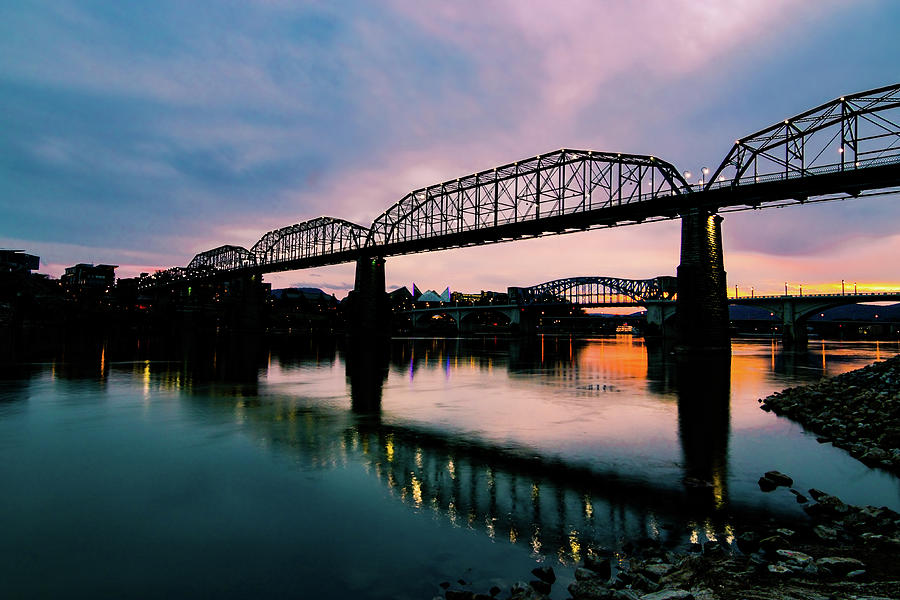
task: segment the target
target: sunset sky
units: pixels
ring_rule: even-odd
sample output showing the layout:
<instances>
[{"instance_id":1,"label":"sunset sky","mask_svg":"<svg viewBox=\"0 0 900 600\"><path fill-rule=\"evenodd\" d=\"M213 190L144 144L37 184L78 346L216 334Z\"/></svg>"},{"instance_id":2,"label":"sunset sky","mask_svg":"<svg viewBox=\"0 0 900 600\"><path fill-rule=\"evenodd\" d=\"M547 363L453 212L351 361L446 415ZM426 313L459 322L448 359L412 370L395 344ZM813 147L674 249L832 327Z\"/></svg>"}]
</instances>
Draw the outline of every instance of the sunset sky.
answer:
<instances>
[{"instance_id":1,"label":"sunset sky","mask_svg":"<svg viewBox=\"0 0 900 600\"><path fill-rule=\"evenodd\" d=\"M58 276L66 266L81 262L119 264L119 277L187 264L195 253L227 243L249 247L267 231L326 214L366 225L408 191L562 147L656 155L684 170L717 167L735 139L842 95L897 82L900 77L900 2L859 0L604 1L334 1L56 2L7 2L0 9L0 245L41 256L41 272ZM723 230L729 287L776 293L788 282L812 290L840 286L840 280L900 288L900 197L889 196L725 215ZM680 223L671 221L475 248L387 258L388 288L415 283L422 289L479 291L585 274L639 278L676 273ZM266 276L274 287L315 286L342 297L353 284L353 264Z\"/></svg>"}]
</instances>

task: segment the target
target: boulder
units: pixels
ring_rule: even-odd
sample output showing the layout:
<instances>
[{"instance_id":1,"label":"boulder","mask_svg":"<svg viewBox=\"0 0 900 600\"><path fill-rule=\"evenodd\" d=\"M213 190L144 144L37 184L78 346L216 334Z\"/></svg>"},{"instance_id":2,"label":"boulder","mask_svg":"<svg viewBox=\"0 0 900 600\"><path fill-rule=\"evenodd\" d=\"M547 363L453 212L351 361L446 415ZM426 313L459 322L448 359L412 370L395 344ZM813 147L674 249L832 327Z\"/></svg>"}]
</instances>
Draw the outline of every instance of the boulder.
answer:
<instances>
[{"instance_id":1,"label":"boulder","mask_svg":"<svg viewBox=\"0 0 900 600\"><path fill-rule=\"evenodd\" d=\"M777 486L782 486L789 487L793 485L793 479L787 475L782 473L778 471L773 470L765 473L763 477L773 482Z\"/></svg>"},{"instance_id":2,"label":"boulder","mask_svg":"<svg viewBox=\"0 0 900 600\"><path fill-rule=\"evenodd\" d=\"M835 575L840 576L845 575L852 571L861 570L865 570L865 564L861 561L857 559L846 557L824 557L815 561L816 566L821 569L826 569Z\"/></svg>"},{"instance_id":3,"label":"boulder","mask_svg":"<svg viewBox=\"0 0 900 600\"><path fill-rule=\"evenodd\" d=\"M536 576L540 580L549 584L553 584L556 580L556 576L552 567L548 566L543 567L539 567L532 570L531 573Z\"/></svg>"}]
</instances>

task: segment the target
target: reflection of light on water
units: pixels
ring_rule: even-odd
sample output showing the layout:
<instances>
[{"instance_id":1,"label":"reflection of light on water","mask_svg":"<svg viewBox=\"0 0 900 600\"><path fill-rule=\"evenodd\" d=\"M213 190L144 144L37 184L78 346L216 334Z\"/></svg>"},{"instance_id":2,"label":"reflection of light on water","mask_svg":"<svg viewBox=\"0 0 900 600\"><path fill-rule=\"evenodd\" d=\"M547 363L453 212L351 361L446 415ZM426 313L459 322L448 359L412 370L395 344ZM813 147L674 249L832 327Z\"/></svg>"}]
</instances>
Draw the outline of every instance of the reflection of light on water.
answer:
<instances>
[{"instance_id":1,"label":"reflection of light on water","mask_svg":"<svg viewBox=\"0 0 900 600\"><path fill-rule=\"evenodd\" d=\"M574 562L579 562L581 558L581 544L578 538L578 533L576 530L572 530L569 535L569 547L571 552L571 556Z\"/></svg>"},{"instance_id":2,"label":"reflection of light on water","mask_svg":"<svg viewBox=\"0 0 900 600\"><path fill-rule=\"evenodd\" d=\"M397 485L396 481L394 477L393 472L389 471L387 476L388 482L388 484L392 491ZM380 471L379 470L377 464L376 466L376 472ZM402 492L404 491L406 490L402 490Z\"/></svg>"},{"instance_id":3,"label":"reflection of light on water","mask_svg":"<svg viewBox=\"0 0 900 600\"><path fill-rule=\"evenodd\" d=\"M648 535L652 538L656 539L660 536L659 525L656 516L653 514L648 515L647 528Z\"/></svg>"},{"instance_id":4,"label":"reflection of light on water","mask_svg":"<svg viewBox=\"0 0 900 600\"><path fill-rule=\"evenodd\" d=\"M456 473L454 461L450 459L447 466L451 479L455 479L456 477Z\"/></svg>"},{"instance_id":5,"label":"reflection of light on water","mask_svg":"<svg viewBox=\"0 0 900 600\"><path fill-rule=\"evenodd\" d=\"M593 519L594 510L593 505L591 499L589 495L585 494L583 498L584 505L584 509L585 517L589 520Z\"/></svg>"},{"instance_id":6,"label":"reflection of light on water","mask_svg":"<svg viewBox=\"0 0 900 600\"><path fill-rule=\"evenodd\" d=\"M147 360L144 365L142 381L143 383L143 394L145 399L149 399L150 395L150 383L151 379L150 362L151 361Z\"/></svg>"},{"instance_id":7,"label":"reflection of light on water","mask_svg":"<svg viewBox=\"0 0 900 600\"><path fill-rule=\"evenodd\" d=\"M689 522L688 525L691 529L690 537L690 541L693 545L699 543L699 534L696 523L692 522Z\"/></svg>"},{"instance_id":8,"label":"reflection of light on water","mask_svg":"<svg viewBox=\"0 0 900 600\"><path fill-rule=\"evenodd\" d=\"M518 535L514 526L511 526L510 529L509 534L509 538L510 542L514 544L517 542L518 536Z\"/></svg>"},{"instance_id":9,"label":"reflection of light on water","mask_svg":"<svg viewBox=\"0 0 900 600\"><path fill-rule=\"evenodd\" d=\"M708 540L713 542L717 541L717 536L714 529L713 525L710 520L706 520L704 524L704 532Z\"/></svg>"},{"instance_id":10,"label":"reflection of light on water","mask_svg":"<svg viewBox=\"0 0 900 600\"><path fill-rule=\"evenodd\" d=\"M105 343L102 347L101 351L100 364L100 372L101 378L102 378L105 371L105 350L106 348Z\"/></svg>"},{"instance_id":11,"label":"reflection of light on water","mask_svg":"<svg viewBox=\"0 0 900 600\"><path fill-rule=\"evenodd\" d=\"M540 495L540 490L538 485L534 483L533 482L532 487L531 496L532 500L538 500Z\"/></svg>"},{"instance_id":12,"label":"reflection of light on water","mask_svg":"<svg viewBox=\"0 0 900 600\"><path fill-rule=\"evenodd\" d=\"M415 453L415 461L417 468L422 469L423 467L423 452L421 447L417 447Z\"/></svg>"},{"instance_id":13,"label":"reflection of light on water","mask_svg":"<svg viewBox=\"0 0 900 600\"><path fill-rule=\"evenodd\" d=\"M386 437L385 447L387 462L393 462L394 458L394 441L393 434L388 434Z\"/></svg>"},{"instance_id":14,"label":"reflection of light on water","mask_svg":"<svg viewBox=\"0 0 900 600\"><path fill-rule=\"evenodd\" d=\"M713 494L715 508L720 509L724 508L726 503L725 496L725 490L726 482L720 469L714 470L712 480L713 486L712 490Z\"/></svg>"},{"instance_id":15,"label":"reflection of light on water","mask_svg":"<svg viewBox=\"0 0 900 600\"><path fill-rule=\"evenodd\" d=\"M487 486L489 490L493 489L495 486L495 478L494 473L492 468L487 468Z\"/></svg>"},{"instance_id":16,"label":"reflection of light on water","mask_svg":"<svg viewBox=\"0 0 900 600\"><path fill-rule=\"evenodd\" d=\"M447 513L452 525L457 526L457 513L455 504L453 500L451 500L448 505Z\"/></svg>"},{"instance_id":17,"label":"reflection of light on water","mask_svg":"<svg viewBox=\"0 0 900 600\"><path fill-rule=\"evenodd\" d=\"M531 539L531 544L532 552L533 556L540 554L541 548L542 546L540 538L540 528L535 524L533 531Z\"/></svg>"},{"instance_id":18,"label":"reflection of light on water","mask_svg":"<svg viewBox=\"0 0 900 600\"><path fill-rule=\"evenodd\" d=\"M735 539L734 530L731 524L726 524L724 528L725 536L725 541L731 545Z\"/></svg>"},{"instance_id":19,"label":"reflection of light on water","mask_svg":"<svg viewBox=\"0 0 900 600\"><path fill-rule=\"evenodd\" d=\"M496 535L494 521L496 521L496 518L489 516L485 516L485 528L488 535L490 539L494 540Z\"/></svg>"},{"instance_id":20,"label":"reflection of light on water","mask_svg":"<svg viewBox=\"0 0 900 600\"><path fill-rule=\"evenodd\" d=\"M238 400L235 404L235 419L238 424L244 424L246 421L246 415L245 404L243 400Z\"/></svg>"},{"instance_id":21,"label":"reflection of light on water","mask_svg":"<svg viewBox=\"0 0 900 600\"><path fill-rule=\"evenodd\" d=\"M421 481L414 475L412 475L411 483L412 489L412 495L414 503L417 508L421 508L423 502L422 495L422 488Z\"/></svg>"}]
</instances>

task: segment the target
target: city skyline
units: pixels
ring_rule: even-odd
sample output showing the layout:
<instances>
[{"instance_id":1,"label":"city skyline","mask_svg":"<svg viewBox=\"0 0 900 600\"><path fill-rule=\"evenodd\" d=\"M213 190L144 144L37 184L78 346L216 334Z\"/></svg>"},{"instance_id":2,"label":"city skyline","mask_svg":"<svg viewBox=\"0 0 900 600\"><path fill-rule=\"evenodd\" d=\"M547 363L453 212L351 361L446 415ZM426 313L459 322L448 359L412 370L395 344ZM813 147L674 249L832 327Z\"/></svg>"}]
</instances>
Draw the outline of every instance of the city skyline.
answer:
<instances>
[{"instance_id":1,"label":"city skyline","mask_svg":"<svg viewBox=\"0 0 900 600\"><path fill-rule=\"evenodd\" d=\"M800 2L746 2L720 7L694 2L625 4L575 3L550 11L515 3L424 7L397 1L378 9L356 3L293 5L262 2L200 8L161 3L139 10L129 7L82 8L74 4L9 9L0 27L0 119L6 133L0 143L1 246L21 248L42 258L41 271L55 276L78 261L120 264L119 277L186 264L195 253L223 244L250 246L266 231L326 214L366 225L408 191L561 147L654 154L684 170L715 169L735 139L841 95L895 82L899 42L891 35L900 21L900 7L887 2L819 3L814 15ZM729 286L776 293L785 283L838 290L842 278L871 288L900 281L900 267L885 258L900 255L895 195L808 206L728 214L722 226ZM496 289L580 275L644 278L673 274L678 263L680 222L672 221L482 247L387 258L387 286L461 290ZM353 285L353 264L266 276L274 287L311 286L342 295Z\"/></svg>"}]
</instances>

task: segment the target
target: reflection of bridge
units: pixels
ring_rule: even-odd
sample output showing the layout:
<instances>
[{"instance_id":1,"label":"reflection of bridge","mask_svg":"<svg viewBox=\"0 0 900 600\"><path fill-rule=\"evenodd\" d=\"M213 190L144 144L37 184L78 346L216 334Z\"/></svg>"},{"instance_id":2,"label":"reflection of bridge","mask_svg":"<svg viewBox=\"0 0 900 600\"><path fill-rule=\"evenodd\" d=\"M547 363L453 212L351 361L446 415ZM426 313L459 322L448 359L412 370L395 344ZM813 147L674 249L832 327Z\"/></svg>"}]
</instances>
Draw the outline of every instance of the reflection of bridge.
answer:
<instances>
[{"instance_id":1,"label":"reflection of bridge","mask_svg":"<svg viewBox=\"0 0 900 600\"><path fill-rule=\"evenodd\" d=\"M718 211L837 199L885 192L900 185L900 128L895 117L900 110L900 83L836 99L736 141L718 168L698 186L691 185L672 164L652 156L565 149L518 161L410 192L366 227L325 216L266 233L250 250L229 244L197 254L187 267L160 275L166 281L213 275L232 277L357 261L354 306L357 327L371 330L384 320L384 256L502 242L514 239L674 218L682 218L682 241L678 304L680 342L691 347L727 345L726 287Z\"/></svg>"}]
</instances>

